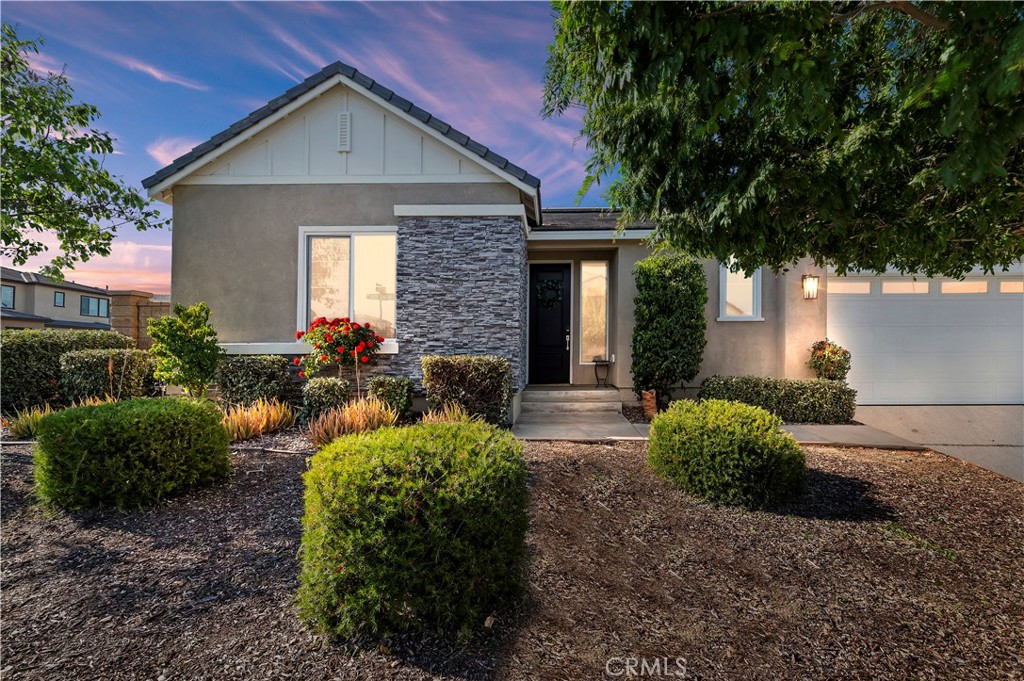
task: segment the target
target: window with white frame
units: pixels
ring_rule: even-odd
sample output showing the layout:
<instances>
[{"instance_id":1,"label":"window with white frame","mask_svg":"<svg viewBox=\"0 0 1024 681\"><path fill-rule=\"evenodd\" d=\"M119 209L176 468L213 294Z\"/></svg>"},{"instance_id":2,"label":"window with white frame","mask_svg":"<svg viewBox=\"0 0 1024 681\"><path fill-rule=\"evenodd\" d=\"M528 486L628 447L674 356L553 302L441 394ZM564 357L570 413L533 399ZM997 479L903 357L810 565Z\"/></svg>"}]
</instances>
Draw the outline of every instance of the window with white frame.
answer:
<instances>
[{"instance_id":1,"label":"window with white frame","mask_svg":"<svg viewBox=\"0 0 1024 681\"><path fill-rule=\"evenodd\" d=\"M762 321L761 304L761 269L755 271L753 275L748 278L742 271L732 272L729 264L721 264L720 269L720 306L719 321Z\"/></svg>"},{"instance_id":2,"label":"window with white frame","mask_svg":"<svg viewBox=\"0 0 1024 681\"><path fill-rule=\"evenodd\" d=\"M608 276L609 266L607 261L582 261L581 266L581 340L580 363L591 363L596 359L608 359Z\"/></svg>"},{"instance_id":3,"label":"window with white frame","mask_svg":"<svg viewBox=\"0 0 1024 681\"><path fill-rule=\"evenodd\" d=\"M394 338L396 330L396 295L397 244L395 232L369 228L362 230L351 228L311 228L301 231L303 250L300 313L300 326L306 327L311 320L321 317L329 319L347 317L361 323L370 322L379 334L387 338Z\"/></svg>"}]
</instances>

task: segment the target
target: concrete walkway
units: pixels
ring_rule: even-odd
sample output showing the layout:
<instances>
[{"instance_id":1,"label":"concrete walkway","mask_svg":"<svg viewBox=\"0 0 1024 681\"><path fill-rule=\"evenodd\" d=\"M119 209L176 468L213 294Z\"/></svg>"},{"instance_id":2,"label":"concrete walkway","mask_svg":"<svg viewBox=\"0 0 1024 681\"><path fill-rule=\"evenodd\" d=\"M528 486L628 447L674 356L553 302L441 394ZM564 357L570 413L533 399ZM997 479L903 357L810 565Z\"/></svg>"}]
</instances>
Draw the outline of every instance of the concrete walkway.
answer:
<instances>
[{"instance_id":1,"label":"concrete walkway","mask_svg":"<svg viewBox=\"0 0 1024 681\"><path fill-rule=\"evenodd\" d=\"M959 405L952 406L858 406L855 419L863 423L914 441L926 447L955 457L1024 483L1024 405Z\"/></svg>"},{"instance_id":2,"label":"concrete walkway","mask_svg":"<svg viewBox=\"0 0 1024 681\"><path fill-rule=\"evenodd\" d=\"M529 440L632 440L647 439L647 426L643 425L642 433L620 413L535 413L527 414L523 413L513 426L512 432L518 439Z\"/></svg>"}]
</instances>

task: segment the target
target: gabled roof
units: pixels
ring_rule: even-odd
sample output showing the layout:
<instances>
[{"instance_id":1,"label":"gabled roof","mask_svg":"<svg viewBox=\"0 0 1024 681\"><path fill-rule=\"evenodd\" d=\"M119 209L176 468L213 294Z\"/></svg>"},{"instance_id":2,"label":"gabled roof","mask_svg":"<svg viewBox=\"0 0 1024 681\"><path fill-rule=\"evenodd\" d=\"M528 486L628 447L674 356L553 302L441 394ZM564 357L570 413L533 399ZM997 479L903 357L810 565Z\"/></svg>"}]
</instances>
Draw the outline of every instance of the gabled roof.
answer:
<instances>
[{"instance_id":1,"label":"gabled roof","mask_svg":"<svg viewBox=\"0 0 1024 681\"><path fill-rule=\"evenodd\" d=\"M370 94L394 106L408 115L435 130L470 153L535 189L539 189L541 183L539 179L463 133L351 67L337 60L268 103L209 139L142 181L144 188L149 189L196 162L228 141L236 137L334 76L343 76L363 88Z\"/></svg>"},{"instance_id":2,"label":"gabled roof","mask_svg":"<svg viewBox=\"0 0 1024 681\"><path fill-rule=\"evenodd\" d=\"M75 283L68 281L57 282L40 274L25 272L6 267L0 268L0 278L4 281L8 281L33 285L41 285L102 295L109 296L110 292L105 289Z\"/></svg>"}]
</instances>

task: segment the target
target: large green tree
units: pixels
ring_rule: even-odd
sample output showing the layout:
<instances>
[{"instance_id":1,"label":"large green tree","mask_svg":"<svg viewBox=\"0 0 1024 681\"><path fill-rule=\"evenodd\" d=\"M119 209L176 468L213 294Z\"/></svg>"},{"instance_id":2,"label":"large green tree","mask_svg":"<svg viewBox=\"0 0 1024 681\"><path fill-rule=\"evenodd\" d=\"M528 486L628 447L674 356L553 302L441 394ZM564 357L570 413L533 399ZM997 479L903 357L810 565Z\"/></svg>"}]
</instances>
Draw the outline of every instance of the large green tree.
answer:
<instances>
[{"instance_id":1,"label":"large green tree","mask_svg":"<svg viewBox=\"0 0 1024 681\"><path fill-rule=\"evenodd\" d=\"M20 39L12 25L2 24L2 72L0 76L0 97L2 101L0 144L0 251L16 265L24 264L28 258L47 250L44 235L55 237L60 249L42 271L55 278L62 279L62 271L95 255L107 256L118 228L129 225L141 230L165 225L143 195L104 169L104 156L113 152L113 137L90 127L100 114L93 105L73 101L73 89L64 73L37 74L29 65L29 56L38 52L38 43Z\"/></svg>"},{"instance_id":2,"label":"large green tree","mask_svg":"<svg viewBox=\"0 0 1024 681\"><path fill-rule=\"evenodd\" d=\"M733 256L744 271L767 265L778 271L805 255L839 270L881 271L890 266L906 272L960 276L978 264L990 270L1024 257L1024 4L1018 2L883 2L737 3L557 2L556 35L547 66L545 114L556 116L572 106L583 106L583 130L590 154L586 186L605 178L609 203L624 210L626 220L656 219L661 234L677 247L724 261Z\"/></svg>"}]
</instances>

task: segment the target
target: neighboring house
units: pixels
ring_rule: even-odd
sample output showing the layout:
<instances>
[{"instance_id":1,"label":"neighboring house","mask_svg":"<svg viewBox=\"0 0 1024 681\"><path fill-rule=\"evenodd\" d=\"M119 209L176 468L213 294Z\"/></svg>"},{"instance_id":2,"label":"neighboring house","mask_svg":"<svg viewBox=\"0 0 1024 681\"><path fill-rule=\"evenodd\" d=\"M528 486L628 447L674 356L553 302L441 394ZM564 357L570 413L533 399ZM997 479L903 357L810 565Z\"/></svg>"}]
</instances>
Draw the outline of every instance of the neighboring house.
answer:
<instances>
[{"instance_id":1,"label":"neighboring house","mask_svg":"<svg viewBox=\"0 0 1024 681\"><path fill-rule=\"evenodd\" d=\"M608 380L631 400L630 346L633 327L634 263L648 254L649 225L615 233L616 214L598 209L542 209L540 179L350 67L335 62L143 181L151 196L173 204L172 300L187 304L205 300L213 308L213 321L228 353L305 353L294 334L317 316L367 319L387 338L381 363L391 373L420 378L420 355L488 352L510 358L517 394L529 384L595 385L595 356L610 360ZM849 346L854 358L851 380L865 402L1019 402L1024 400L1024 349L1021 344L1024 280L1019 273L953 283L900 277L836 278L804 262L779 277L765 270L748 279L708 261L707 347L701 377L715 373L807 377L808 346L828 335ZM803 276L817 277L817 296L805 299Z\"/></svg>"},{"instance_id":2,"label":"neighboring house","mask_svg":"<svg viewBox=\"0 0 1024 681\"><path fill-rule=\"evenodd\" d=\"M67 329L111 329L110 316L111 296L108 290L79 284L67 281L57 282L44 276L3 267L0 274L2 281L2 300L0 306L0 327L7 329L39 329L44 328Z\"/></svg>"}]
</instances>

